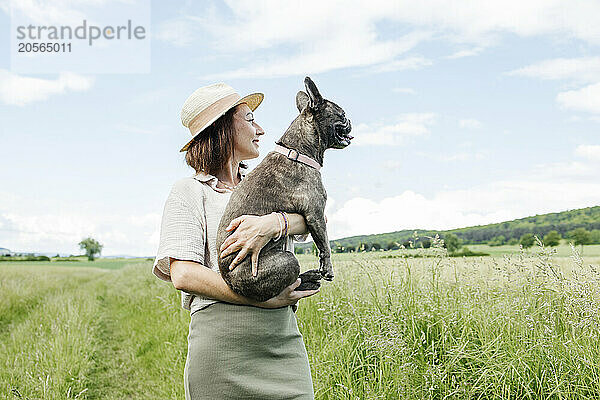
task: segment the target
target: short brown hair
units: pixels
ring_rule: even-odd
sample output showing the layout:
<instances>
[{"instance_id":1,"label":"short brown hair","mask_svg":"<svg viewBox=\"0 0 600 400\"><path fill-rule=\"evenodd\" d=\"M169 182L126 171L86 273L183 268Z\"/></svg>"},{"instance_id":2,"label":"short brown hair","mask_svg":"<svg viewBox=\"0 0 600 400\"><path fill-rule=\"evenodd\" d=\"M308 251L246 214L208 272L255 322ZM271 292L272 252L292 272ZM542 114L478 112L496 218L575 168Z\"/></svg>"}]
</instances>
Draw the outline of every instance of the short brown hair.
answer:
<instances>
[{"instance_id":1,"label":"short brown hair","mask_svg":"<svg viewBox=\"0 0 600 400\"><path fill-rule=\"evenodd\" d=\"M235 133L233 117L236 107L229 110L195 138L190 145L185 155L186 163L198 173L203 172L213 175L225 168L227 162L234 152L234 139ZM240 163L240 166L246 167L245 163Z\"/></svg>"}]
</instances>

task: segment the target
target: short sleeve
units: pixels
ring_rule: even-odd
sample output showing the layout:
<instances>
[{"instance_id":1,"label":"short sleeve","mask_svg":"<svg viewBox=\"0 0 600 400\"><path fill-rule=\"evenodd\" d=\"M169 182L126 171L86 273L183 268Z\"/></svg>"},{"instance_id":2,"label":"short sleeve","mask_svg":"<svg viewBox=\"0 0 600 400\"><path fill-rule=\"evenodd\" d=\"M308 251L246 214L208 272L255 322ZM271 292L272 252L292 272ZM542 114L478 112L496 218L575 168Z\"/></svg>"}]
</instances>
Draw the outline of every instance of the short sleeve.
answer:
<instances>
[{"instance_id":1,"label":"short sleeve","mask_svg":"<svg viewBox=\"0 0 600 400\"><path fill-rule=\"evenodd\" d=\"M153 268L153 273L159 278L166 281L170 281L170 258L189 261L193 261L204 264L205 250L205 230L200 218L199 211L191 207L174 187L168 197L164 207L161 225L159 245L157 254Z\"/></svg>"}]
</instances>

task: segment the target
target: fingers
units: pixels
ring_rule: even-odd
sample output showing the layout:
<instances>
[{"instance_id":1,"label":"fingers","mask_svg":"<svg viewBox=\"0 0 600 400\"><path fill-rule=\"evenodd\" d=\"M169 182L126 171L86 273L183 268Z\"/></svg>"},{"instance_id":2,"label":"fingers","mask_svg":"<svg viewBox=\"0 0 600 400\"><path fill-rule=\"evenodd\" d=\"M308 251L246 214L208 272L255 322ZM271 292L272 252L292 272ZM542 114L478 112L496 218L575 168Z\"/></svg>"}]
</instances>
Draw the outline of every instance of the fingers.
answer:
<instances>
[{"instance_id":1,"label":"fingers","mask_svg":"<svg viewBox=\"0 0 600 400\"><path fill-rule=\"evenodd\" d=\"M290 300L296 302L301 299L307 297L309 297L319 292L320 290L321 289L318 289L314 290L296 291L292 291L289 296Z\"/></svg>"},{"instance_id":2,"label":"fingers","mask_svg":"<svg viewBox=\"0 0 600 400\"><path fill-rule=\"evenodd\" d=\"M229 231L234 229L244 220L245 216L243 215L244 216L240 216L233 219L228 226L227 225L226 231Z\"/></svg>"},{"instance_id":3,"label":"fingers","mask_svg":"<svg viewBox=\"0 0 600 400\"><path fill-rule=\"evenodd\" d=\"M259 250L254 252L252 255L252 276L255 277L257 276L259 259L260 249Z\"/></svg>"},{"instance_id":4,"label":"fingers","mask_svg":"<svg viewBox=\"0 0 600 400\"><path fill-rule=\"evenodd\" d=\"M301 284L301 280L299 277L293 284L289 286L290 291L292 291L292 292Z\"/></svg>"},{"instance_id":5,"label":"fingers","mask_svg":"<svg viewBox=\"0 0 600 400\"><path fill-rule=\"evenodd\" d=\"M234 259L231 263L229 267L229 270L233 270L237 265L238 264L245 258L247 254L247 250L246 249L242 249Z\"/></svg>"},{"instance_id":6,"label":"fingers","mask_svg":"<svg viewBox=\"0 0 600 400\"><path fill-rule=\"evenodd\" d=\"M236 240L232 237L236 234L234 233L225 239L221 246L219 250L222 252L233 242ZM222 255L221 257L223 257Z\"/></svg>"},{"instance_id":7,"label":"fingers","mask_svg":"<svg viewBox=\"0 0 600 400\"><path fill-rule=\"evenodd\" d=\"M316 289L314 290L299 291L295 292L300 294L300 298L308 297L313 295L319 292L320 290L321 289Z\"/></svg>"},{"instance_id":8,"label":"fingers","mask_svg":"<svg viewBox=\"0 0 600 400\"><path fill-rule=\"evenodd\" d=\"M243 243L237 242L233 243L233 241L226 243L227 241L221 246L221 253L220 258L223 258L239 250L243 247ZM236 240L238 239L233 239Z\"/></svg>"}]
</instances>

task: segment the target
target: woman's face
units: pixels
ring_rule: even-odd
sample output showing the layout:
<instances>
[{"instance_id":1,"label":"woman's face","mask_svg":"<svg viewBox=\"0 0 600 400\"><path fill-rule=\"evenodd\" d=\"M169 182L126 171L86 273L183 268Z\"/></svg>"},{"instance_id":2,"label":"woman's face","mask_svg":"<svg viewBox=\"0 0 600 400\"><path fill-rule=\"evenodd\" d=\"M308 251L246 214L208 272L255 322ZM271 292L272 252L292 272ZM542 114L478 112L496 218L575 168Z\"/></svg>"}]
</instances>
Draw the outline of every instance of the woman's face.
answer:
<instances>
[{"instance_id":1,"label":"woman's face","mask_svg":"<svg viewBox=\"0 0 600 400\"><path fill-rule=\"evenodd\" d=\"M259 156L259 137L265 133L263 129L254 121L254 116L247 104L241 104L236 107L233 117L235 133L234 142L234 152L237 159L242 160L252 159Z\"/></svg>"}]
</instances>

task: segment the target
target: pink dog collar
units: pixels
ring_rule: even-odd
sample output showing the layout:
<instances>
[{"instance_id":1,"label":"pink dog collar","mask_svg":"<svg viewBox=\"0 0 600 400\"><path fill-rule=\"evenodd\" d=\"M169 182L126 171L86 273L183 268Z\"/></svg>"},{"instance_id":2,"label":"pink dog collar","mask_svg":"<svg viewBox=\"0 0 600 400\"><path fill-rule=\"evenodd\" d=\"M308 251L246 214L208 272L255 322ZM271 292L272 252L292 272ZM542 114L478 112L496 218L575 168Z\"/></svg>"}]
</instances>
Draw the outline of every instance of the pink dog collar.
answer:
<instances>
[{"instance_id":1,"label":"pink dog collar","mask_svg":"<svg viewBox=\"0 0 600 400\"><path fill-rule=\"evenodd\" d=\"M297 150L293 149L289 149L276 143L274 151L286 156L288 158L292 160L301 162L318 170L318 171L322 168L318 162L311 158L298 152Z\"/></svg>"}]
</instances>

